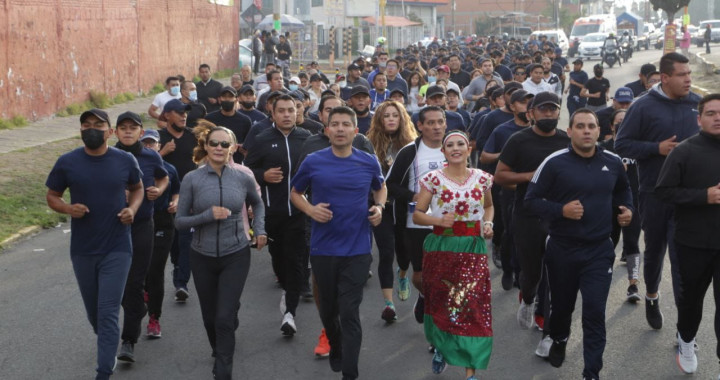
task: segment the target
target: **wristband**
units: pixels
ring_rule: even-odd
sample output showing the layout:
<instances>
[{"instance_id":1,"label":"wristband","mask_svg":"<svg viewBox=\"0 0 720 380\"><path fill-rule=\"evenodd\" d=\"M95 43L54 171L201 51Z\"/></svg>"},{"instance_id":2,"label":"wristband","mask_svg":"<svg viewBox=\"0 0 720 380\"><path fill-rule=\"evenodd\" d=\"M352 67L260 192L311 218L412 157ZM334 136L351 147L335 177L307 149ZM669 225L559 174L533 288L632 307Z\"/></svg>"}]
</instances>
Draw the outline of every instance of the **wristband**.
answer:
<instances>
[{"instance_id":1,"label":"wristband","mask_svg":"<svg viewBox=\"0 0 720 380\"><path fill-rule=\"evenodd\" d=\"M386 209L385 208L385 205L380 203L377 203L373 206L376 206L380 208L382 210Z\"/></svg>"},{"instance_id":2,"label":"wristband","mask_svg":"<svg viewBox=\"0 0 720 380\"><path fill-rule=\"evenodd\" d=\"M484 221L483 224L483 226L488 225L490 225L491 228L494 228L494 223L490 221Z\"/></svg>"}]
</instances>

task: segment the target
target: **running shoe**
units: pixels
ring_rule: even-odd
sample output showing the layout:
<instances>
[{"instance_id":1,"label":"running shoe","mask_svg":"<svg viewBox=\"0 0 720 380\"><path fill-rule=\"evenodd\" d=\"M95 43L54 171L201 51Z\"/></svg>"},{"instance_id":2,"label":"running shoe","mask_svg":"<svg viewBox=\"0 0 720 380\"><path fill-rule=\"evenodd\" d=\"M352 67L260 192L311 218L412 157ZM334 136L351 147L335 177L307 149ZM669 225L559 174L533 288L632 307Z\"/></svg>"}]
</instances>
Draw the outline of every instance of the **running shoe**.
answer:
<instances>
[{"instance_id":1,"label":"running shoe","mask_svg":"<svg viewBox=\"0 0 720 380\"><path fill-rule=\"evenodd\" d=\"M528 329L532 328L534 321L534 303L528 304L521 300L517 313L517 320L519 324L522 329Z\"/></svg>"},{"instance_id":2,"label":"running shoe","mask_svg":"<svg viewBox=\"0 0 720 380\"><path fill-rule=\"evenodd\" d=\"M636 284L630 284L627 290L627 301L631 303L635 303L641 300L642 299L640 295Z\"/></svg>"},{"instance_id":3,"label":"running shoe","mask_svg":"<svg viewBox=\"0 0 720 380\"><path fill-rule=\"evenodd\" d=\"M180 303L185 303L189 296L189 292L188 292L187 288L183 287L178 287L180 288L176 288L175 298L175 302Z\"/></svg>"},{"instance_id":4,"label":"running shoe","mask_svg":"<svg viewBox=\"0 0 720 380\"><path fill-rule=\"evenodd\" d=\"M159 323L159 320L153 315L151 315L147 326L147 335L149 339L156 339L161 338L161 327Z\"/></svg>"},{"instance_id":5,"label":"running shoe","mask_svg":"<svg viewBox=\"0 0 720 380\"><path fill-rule=\"evenodd\" d=\"M285 336L292 337L297 331L293 315L288 311L284 316L282 321L281 328L282 334Z\"/></svg>"},{"instance_id":6,"label":"running shoe","mask_svg":"<svg viewBox=\"0 0 720 380\"><path fill-rule=\"evenodd\" d=\"M328 339L325 332L325 329L323 328L320 335L318 339L318 343L314 350L314 354L319 357L325 357L329 356L330 350L329 340Z\"/></svg>"},{"instance_id":7,"label":"running shoe","mask_svg":"<svg viewBox=\"0 0 720 380\"><path fill-rule=\"evenodd\" d=\"M400 268L397 269L398 283L398 298L402 301L406 301L410 296L411 290L410 283L409 279L406 273L406 277L400 277L399 272L400 274Z\"/></svg>"},{"instance_id":8,"label":"running shoe","mask_svg":"<svg viewBox=\"0 0 720 380\"><path fill-rule=\"evenodd\" d=\"M124 341L121 346L120 352L117 357L117 359L123 361L131 363L135 362L134 353L134 345L128 341Z\"/></svg>"},{"instance_id":9,"label":"running shoe","mask_svg":"<svg viewBox=\"0 0 720 380\"><path fill-rule=\"evenodd\" d=\"M537 327L539 331L543 331L544 325L544 317L541 315L534 314L534 321L535 327Z\"/></svg>"},{"instance_id":10,"label":"running shoe","mask_svg":"<svg viewBox=\"0 0 720 380\"><path fill-rule=\"evenodd\" d=\"M385 323L392 323L396 321L397 320L397 316L395 308L392 302L386 301L384 310L382 311L381 318L387 322Z\"/></svg>"},{"instance_id":11,"label":"running shoe","mask_svg":"<svg viewBox=\"0 0 720 380\"><path fill-rule=\"evenodd\" d=\"M696 372L697 368L697 357L695 351L695 339L689 342L684 342L679 333L677 335L678 347L676 357L676 361L681 370L686 374L691 374Z\"/></svg>"},{"instance_id":12,"label":"running shoe","mask_svg":"<svg viewBox=\"0 0 720 380\"><path fill-rule=\"evenodd\" d=\"M436 350L434 356L433 354L432 363L432 372L435 374L439 374L443 373L446 368L447 365L442 355Z\"/></svg>"},{"instance_id":13,"label":"running shoe","mask_svg":"<svg viewBox=\"0 0 720 380\"><path fill-rule=\"evenodd\" d=\"M478 380L478 378L477 377L473 375L473 376L468 377L466 380Z\"/></svg>"},{"instance_id":14,"label":"running shoe","mask_svg":"<svg viewBox=\"0 0 720 380\"><path fill-rule=\"evenodd\" d=\"M552 345L553 341L551 337L548 335L544 337L543 337L539 343L535 351L535 354L539 357L548 359L549 355L550 349Z\"/></svg>"},{"instance_id":15,"label":"running shoe","mask_svg":"<svg viewBox=\"0 0 720 380\"><path fill-rule=\"evenodd\" d=\"M567 340L563 341L553 341L549 351L548 359L553 367L557 368L561 367L564 361L567 342Z\"/></svg>"},{"instance_id":16,"label":"running shoe","mask_svg":"<svg viewBox=\"0 0 720 380\"><path fill-rule=\"evenodd\" d=\"M655 299L648 299L646 296L646 318L648 323L652 328L657 330L662 328L663 322L663 315L659 307L659 296Z\"/></svg>"},{"instance_id":17,"label":"running shoe","mask_svg":"<svg viewBox=\"0 0 720 380\"><path fill-rule=\"evenodd\" d=\"M421 324L424 323L424 296L421 294L419 294L413 309L414 312L414 316L417 322Z\"/></svg>"}]
</instances>

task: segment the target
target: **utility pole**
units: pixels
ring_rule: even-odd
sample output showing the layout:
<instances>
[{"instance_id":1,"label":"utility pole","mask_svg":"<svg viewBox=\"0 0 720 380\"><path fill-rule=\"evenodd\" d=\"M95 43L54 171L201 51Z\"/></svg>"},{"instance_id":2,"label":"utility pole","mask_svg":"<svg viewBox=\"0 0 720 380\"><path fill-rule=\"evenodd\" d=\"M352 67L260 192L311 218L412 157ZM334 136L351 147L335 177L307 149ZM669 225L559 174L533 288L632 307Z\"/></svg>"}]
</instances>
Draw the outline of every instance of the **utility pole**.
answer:
<instances>
[{"instance_id":1,"label":"utility pole","mask_svg":"<svg viewBox=\"0 0 720 380\"><path fill-rule=\"evenodd\" d=\"M452 0L452 14L453 34L453 38L457 36L456 25L455 17L456 5L456 0Z\"/></svg>"}]
</instances>

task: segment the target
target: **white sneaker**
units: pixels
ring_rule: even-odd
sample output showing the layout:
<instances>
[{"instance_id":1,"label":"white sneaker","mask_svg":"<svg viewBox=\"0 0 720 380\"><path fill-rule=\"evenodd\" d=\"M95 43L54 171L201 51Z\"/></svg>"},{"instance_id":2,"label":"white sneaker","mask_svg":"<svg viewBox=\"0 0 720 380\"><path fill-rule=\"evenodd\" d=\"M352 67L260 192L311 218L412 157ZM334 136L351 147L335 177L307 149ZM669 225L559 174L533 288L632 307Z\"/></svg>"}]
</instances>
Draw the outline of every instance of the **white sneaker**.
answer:
<instances>
[{"instance_id":1,"label":"white sneaker","mask_svg":"<svg viewBox=\"0 0 720 380\"><path fill-rule=\"evenodd\" d=\"M678 342L678 347L676 357L677 364L684 373L689 374L695 373L697 369L697 357L695 353L695 339L689 342L684 342L678 332L677 336Z\"/></svg>"},{"instance_id":2,"label":"white sneaker","mask_svg":"<svg viewBox=\"0 0 720 380\"><path fill-rule=\"evenodd\" d=\"M292 337L297 331L293 315L289 312L287 312L284 316L282 321L281 330L284 336L288 336Z\"/></svg>"},{"instance_id":3,"label":"white sneaker","mask_svg":"<svg viewBox=\"0 0 720 380\"><path fill-rule=\"evenodd\" d=\"M552 338L548 335L543 338L542 338L537 347L535 351L535 354L539 357L544 358L548 358L549 356L549 352L553 342Z\"/></svg>"},{"instance_id":4,"label":"white sneaker","mask_svg":"<svg viewBox=\"0 0 720 380\"><path fill-rule=\"evenodd\" d=\"M284 315L285 315L287 310L286 306L285 295L286 294L284 290L283 289L279 306L281 314Z\"/></svg>"},{"instance_id":5,"label":"white sneaker","mask_svg":"<svg viewBox=\"0 0 720 380\"><path fill-rule=\"evenodd\" d=\"M534 303L528 304L521 300L517 315L517 320L519 324L522 329L528 329L532 328L534 321Z\"/></svg>"}]
</instances>

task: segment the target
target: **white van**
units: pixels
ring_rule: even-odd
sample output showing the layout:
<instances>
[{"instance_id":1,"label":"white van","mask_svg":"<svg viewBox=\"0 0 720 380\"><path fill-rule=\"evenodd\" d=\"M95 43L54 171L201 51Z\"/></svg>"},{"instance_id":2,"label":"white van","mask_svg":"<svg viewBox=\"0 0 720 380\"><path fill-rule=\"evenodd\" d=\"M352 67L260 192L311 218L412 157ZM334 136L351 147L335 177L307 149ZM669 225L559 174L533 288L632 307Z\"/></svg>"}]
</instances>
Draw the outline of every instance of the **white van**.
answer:
<instances>
[{"instance_id":1,"label":"white van","mask_svg":"<svg viewBox=\"0 0 720 380\"><path fill-rule=\"evenodd\" d=\"M554 44L562 49L564 56L567 52L569 47L569 42L567 36L563 30L559 29L560 30L553 30L535 31L530 35L535 35L538 40L540 35L543 35L547 37L547 40L553 42Z\"/></svg>"},{"instance_id":2,"label":"white van","mask_svg":"<svg viewBox=\"0 0 720 380\"><path fill-rule=\"evenodd\" d=\"M614 15L606 14L601 14L599 15L593 15L576 19L573 26L570 36L570 40L573 41L577 38L581 42L583 37L590 33L605 33L609 34L612 33L617 34L617 22Z\"/></svg>"}]
</instances>

